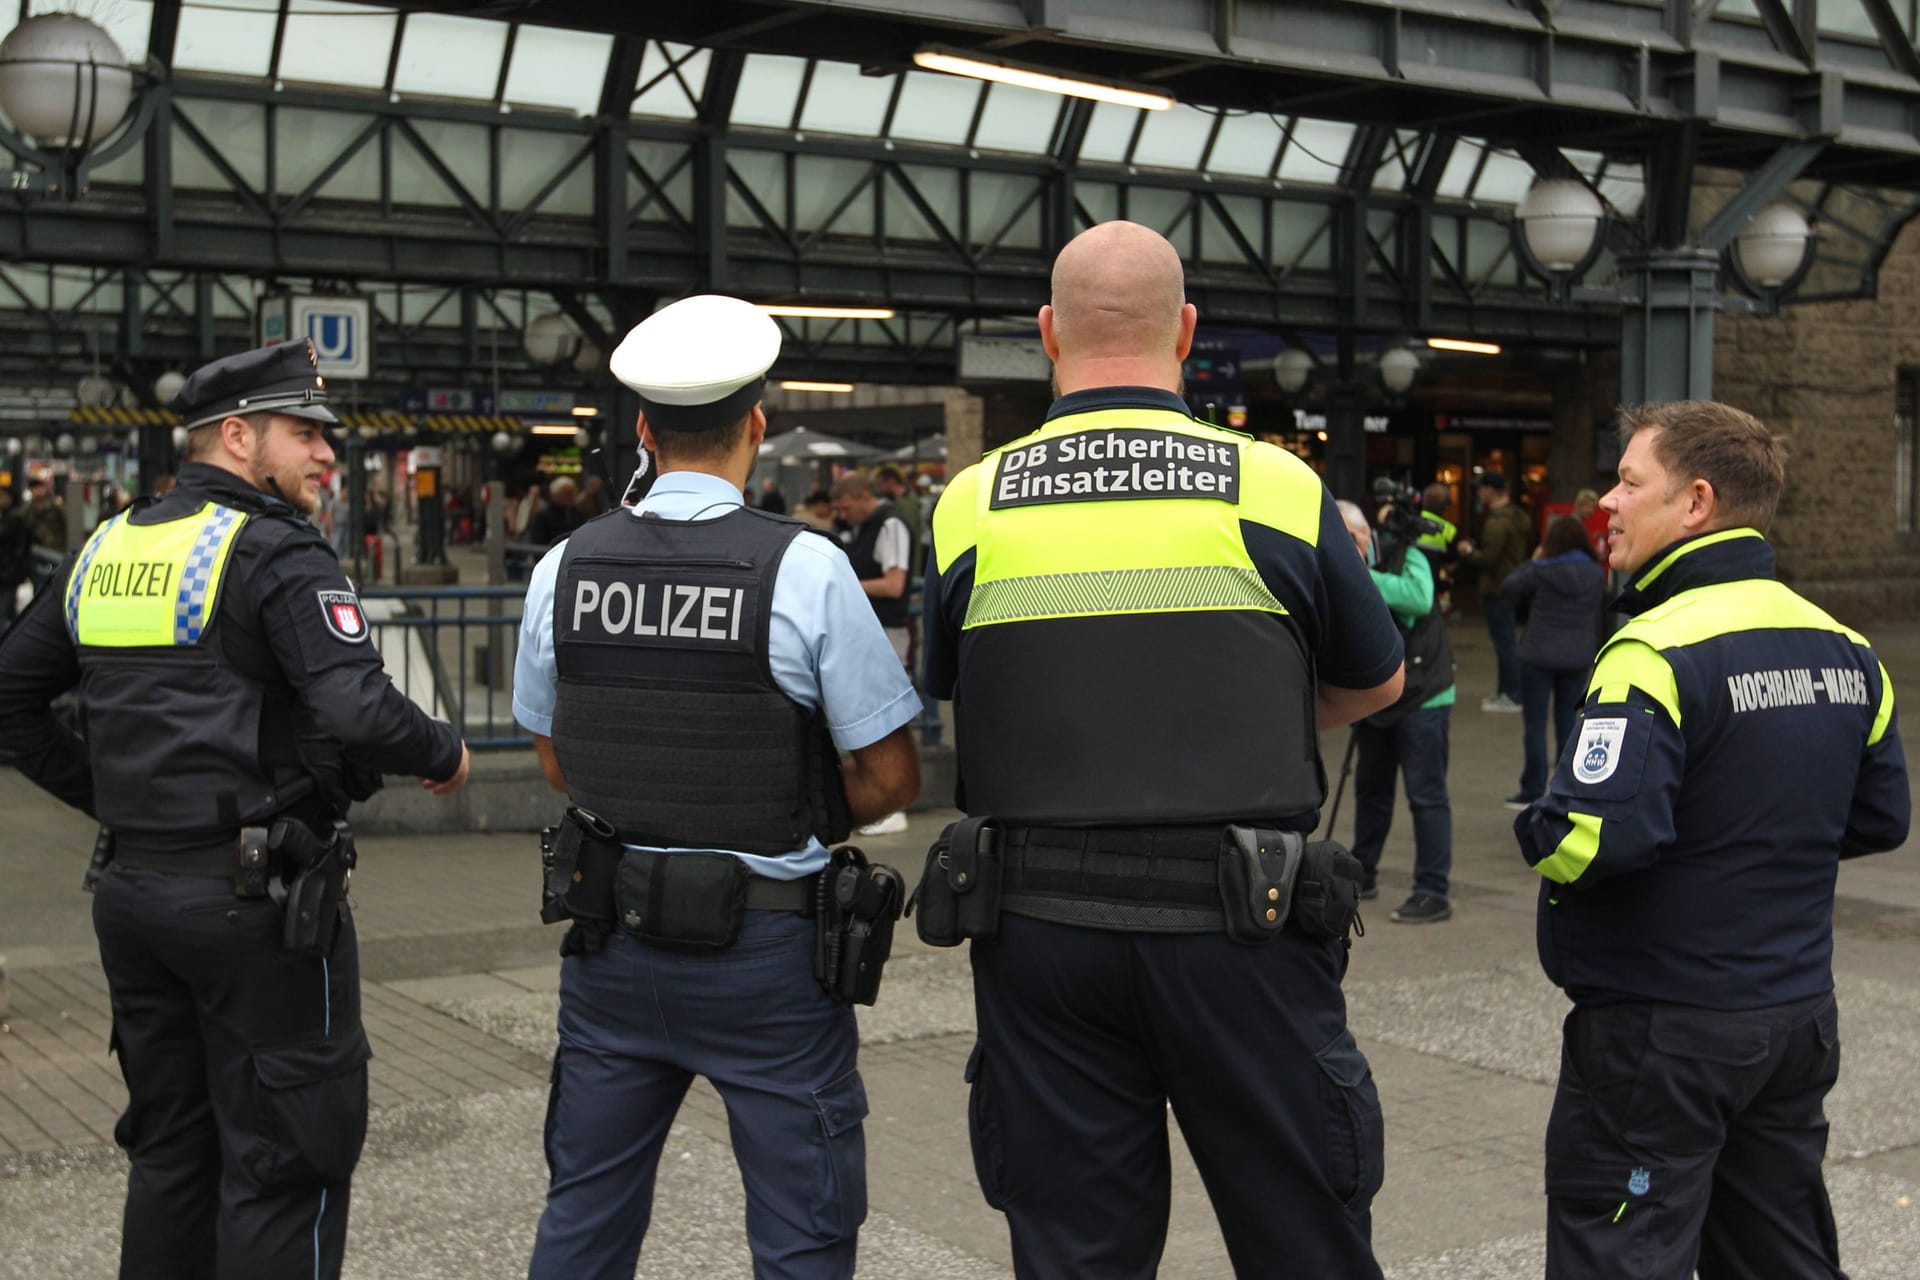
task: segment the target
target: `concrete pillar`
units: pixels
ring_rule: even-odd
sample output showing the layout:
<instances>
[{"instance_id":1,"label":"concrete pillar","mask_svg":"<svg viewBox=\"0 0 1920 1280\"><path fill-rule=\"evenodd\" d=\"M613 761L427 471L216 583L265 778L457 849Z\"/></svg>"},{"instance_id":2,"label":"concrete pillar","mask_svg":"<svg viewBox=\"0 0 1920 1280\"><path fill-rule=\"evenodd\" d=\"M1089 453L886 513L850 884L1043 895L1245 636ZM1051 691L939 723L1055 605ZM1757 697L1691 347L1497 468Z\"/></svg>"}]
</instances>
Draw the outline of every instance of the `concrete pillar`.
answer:
<instances>
[{"instance_id":1,"label":"concrete pillar","mask_svg":"<svg viewBox=\"0 0 1920 1280\"><path fill-rule=\"evenodd\" d=\"M947 454L946 464L948 477L978 461L983 453L984 404L980 397L958 387L945 388L943 429L946 438Z\"/></svg>"}]
</instances>

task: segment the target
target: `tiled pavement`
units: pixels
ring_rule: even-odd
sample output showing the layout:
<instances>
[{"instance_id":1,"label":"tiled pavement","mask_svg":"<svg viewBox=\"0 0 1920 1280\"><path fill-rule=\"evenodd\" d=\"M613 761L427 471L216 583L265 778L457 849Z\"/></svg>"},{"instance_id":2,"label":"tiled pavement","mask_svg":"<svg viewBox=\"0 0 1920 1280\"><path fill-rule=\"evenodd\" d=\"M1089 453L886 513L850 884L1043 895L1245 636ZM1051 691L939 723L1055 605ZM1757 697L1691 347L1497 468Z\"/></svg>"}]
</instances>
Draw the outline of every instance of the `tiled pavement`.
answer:
<instances>
[{"instance_id":1,"label":"tiled pavement","mask_svg":"<svg viewBox=\"0 0 1920 1280\"><path fill-rule=\"evenodd\" d=\"M526 835L367 840L354 888L361 935L375 1115L356 1191L348 1277L505 1277L523 1274L544 1175L538 1147L554 1004L554 934L530 923L534 861ZM1358 944L1347 986L1355 1031L1372 1061L1388 1121L1388 1180L1375 1206L1375 1243L1391 1280L1514 1280L1539 1275L1540 1140L1551 1091L1561 999L1540 977L1532 953L1532 881L1513 854L1500 804L1518 770L1517 719L1479 713L1488 662L1479 631L1457 631L1463 675L1453 739L1457 917L1446 924L1405 929L1383 919L1407 881L1406 815L1400 815L1368 936ZM12 1009L0 1031L0 1277L111 1276L122 1164L109 1140L122 1086L108 1054L105 993L77 880L86 825L0 772L0 952L11 956ZM879 1008L864 1012L862 1065L874 1109L868 1127L872 1216L863 1235L863 1275L965 1278L1006 1274L1005 1223L979 1199L965 1143L963 1066L971 1038L964 953L930 951L904 940ZM1911 1069L1920 1052L1920 868L1903 852L1847 865L1842 871L1837 963L1848 1061L1830 1106L1835 1133L1829 1168L1849 1271L1858 1280L1916 1280L1920 1250L1920 1098ZM711 1091L695 1090L670 1143L642 1276L745 1276L724 1111ZM1179 1158L1164 1277L1186 1280L1228 1275L1218 1234L1190 1163ZM1920 689L1920 627L1874 631L1897 683ZM907 837L877 843L889 859L912 869L941 815L923 814Z\"/></svg>"}]
</instances>

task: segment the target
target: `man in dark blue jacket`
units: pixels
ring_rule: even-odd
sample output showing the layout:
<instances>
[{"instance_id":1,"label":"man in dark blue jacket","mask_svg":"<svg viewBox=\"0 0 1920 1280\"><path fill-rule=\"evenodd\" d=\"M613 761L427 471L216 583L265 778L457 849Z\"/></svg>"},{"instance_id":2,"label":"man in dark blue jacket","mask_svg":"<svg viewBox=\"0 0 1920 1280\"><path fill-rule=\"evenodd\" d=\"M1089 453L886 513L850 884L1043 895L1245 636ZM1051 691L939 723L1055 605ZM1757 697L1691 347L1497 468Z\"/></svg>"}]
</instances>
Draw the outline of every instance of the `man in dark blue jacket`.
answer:
<instances>
[{"instance_id":1,"label":"man in dark blue jacket","mask_svg":"<svg viewBox=\"0 0 1920 1280\"><path fill-rule=\"evenodd\" d=\"M1774 436L1750 415L1714 402L1675 402L1626 412L1619 483L1601 502L1610 517L1610 565L1629 581L1615 605L1631 618L1599 653L1580 723L1543 798L1515 819L1521 852L1544 878L1538 916L1542 965L1575 1002L1565 1024L1561 1076L1547 1135L1548 1280L1608 1276L1685 1280L1695 1275L1777 1280L1840 1276L1836 1231L1821 1172L1828 1130L1821 1103L1837 1077L1839 1054L1831 965L1834 890L1838 860L1897 847L1906 838L1911 804L1890 679L1866 641L1775 580L1765 537L1785 478Z\"/></svg>"}]
</instances>

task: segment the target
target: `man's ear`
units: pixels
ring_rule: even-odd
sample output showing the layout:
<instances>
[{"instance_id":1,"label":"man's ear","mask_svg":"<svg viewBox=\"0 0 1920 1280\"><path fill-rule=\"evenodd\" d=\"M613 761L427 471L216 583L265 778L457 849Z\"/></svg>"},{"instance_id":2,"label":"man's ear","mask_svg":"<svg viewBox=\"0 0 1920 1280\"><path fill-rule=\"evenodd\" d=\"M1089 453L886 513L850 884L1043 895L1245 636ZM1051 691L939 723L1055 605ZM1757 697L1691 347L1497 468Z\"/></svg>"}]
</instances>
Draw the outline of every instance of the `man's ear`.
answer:
<instances>
[{"instance_id":1,"label":"man's ear","mask_svg":"<svg viewBox=\"0 0 1920 1280\"><path fill-rule=\"evenodd\" d=\"M750 442L756 456L759 446L764 440L768 425L763 405L757 403L750 412L749 430Z\"/></svg>"},{"instance_id":2,"label":"man's ear","mask_svg":"<svg viewBox=\"0 0 1920 1280\"><path fill-rule=\"evenodd\" d=\"M657 454L657 449L650 426L642 413L637 417L635 430L637 439L642 448Z\"/></svg>"},{"instance_id":3,"label":"man's ear","mask_svg":"<svg viewBox=\"0 0 1920 1280\"><path fill-rule=\"evenodd\" d=\"M1059 358L1059 348L1054 328L1054 311L1050 304L1041 305L1038 314L1038 324L1043 348L1049 359L1057 362Z\"/></svg>"},{"instance_id":4,"label":"man's ear","mask_svg":"<svg viewBox=\"0 0 1920 1280\"><path fill-rule=\"evenodd\" d=\"M1176 357L1183 363L1190 353L1197 325L1197 307L1193 304L1187 303L1182 306L1178 335L1176 341Z\"/></svg>"},{"instance_id":5,"label":"man's ear","mask_svg":"<svg viewBox=\"0 0 1920 1280\"><path fill-rule=\"evenodd\" d=\"M1687 506L1682 518L1683 527L1692 532L1712 528L1717 514L1717 496L1710 482L1702 478L1696 478L1687 485Z\"/></svg>"},{"instance_id":6,"label":"man's ear","mask_svg":"<svg viewBox=\"0 0 1920 1280\"><path fill-rule=\"evenodd\" d=\"M242 417L231 415L221 420L216 429L223 446L235 458L244 460L251 456L251 448L248 437L256 431L254 424Z\"/></svg>"}]
</instances>

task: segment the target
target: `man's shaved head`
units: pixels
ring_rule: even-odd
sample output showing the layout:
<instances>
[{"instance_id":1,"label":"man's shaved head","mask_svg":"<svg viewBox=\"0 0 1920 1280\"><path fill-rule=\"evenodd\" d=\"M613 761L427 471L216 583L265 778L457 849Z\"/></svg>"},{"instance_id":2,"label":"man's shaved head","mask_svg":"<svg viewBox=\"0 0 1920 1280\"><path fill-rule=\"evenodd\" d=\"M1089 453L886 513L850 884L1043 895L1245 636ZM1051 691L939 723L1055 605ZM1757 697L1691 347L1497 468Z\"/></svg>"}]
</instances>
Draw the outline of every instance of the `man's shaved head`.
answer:
<instances>
[{"instance_id":1,"label":"man's shaved head","mask_svg":"<svg viewBox=\"0 0 1920 1280\"><path fill-rule=\"evenodd\" d=\"M1195 321L1194 310L1185 303L1183 267L1176 249L1160 234L1135 222L1111 221L1084 230L1059 253L1052 272L1052 302L1040 314L1043 342L1056 365L1056 379L1062 393L1088 386L1137 384L1178 389L1181 362L1187 354Z\"/></svg>"},{"instance_id":2,"label":"man's shaved head","mask_svg":"<svg viewBox=\"0 0 1920 1280\"><path fill-rule=\"evenodd\" d=\"M1162 235L1135 222L1115 221L1097 225L1079 234L1059 254L1052 272L1053 329L1062 351L1075 358L1157 355L1174 343L1185 298L1183 269L1177 251Z\"/></svg>"}]
</instances>

